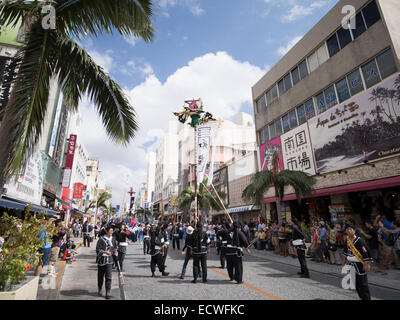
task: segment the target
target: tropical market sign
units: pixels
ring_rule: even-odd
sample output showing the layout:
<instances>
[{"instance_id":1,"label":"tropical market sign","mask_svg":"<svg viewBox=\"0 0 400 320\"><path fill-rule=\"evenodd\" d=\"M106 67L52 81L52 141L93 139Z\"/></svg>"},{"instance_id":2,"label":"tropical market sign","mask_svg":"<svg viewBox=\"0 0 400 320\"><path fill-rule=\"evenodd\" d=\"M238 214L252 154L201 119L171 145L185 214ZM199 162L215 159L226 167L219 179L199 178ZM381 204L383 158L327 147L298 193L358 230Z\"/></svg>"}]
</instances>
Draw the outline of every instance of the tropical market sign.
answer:
<instances>
[{"instance_id":1,"label":"tropical market sign","mask_svg":"<svg viewBox=\"0 0 400 320\"><path fill-rule=\"evenodd\" d=\"M273 153L278 152L280 156L279 157L279 170L283 170L284 169L282 153L281 140L280 136L260 146L260 153L261 169L271 171L273 168L272 160L273 158Z\"/></svg>"}]
</instances>

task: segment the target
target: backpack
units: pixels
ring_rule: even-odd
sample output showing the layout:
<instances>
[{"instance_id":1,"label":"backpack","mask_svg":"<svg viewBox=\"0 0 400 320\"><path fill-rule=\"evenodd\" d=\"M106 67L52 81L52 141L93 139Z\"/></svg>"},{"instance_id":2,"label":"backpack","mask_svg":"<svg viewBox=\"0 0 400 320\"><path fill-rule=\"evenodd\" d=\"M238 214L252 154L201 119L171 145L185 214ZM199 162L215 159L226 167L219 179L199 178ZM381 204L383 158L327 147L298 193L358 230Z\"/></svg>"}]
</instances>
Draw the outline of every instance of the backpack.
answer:
<instances>
[{"instance_id":1,"label":"backpack","mask_svg":"<svg viewBox=\"0 0 400 320\"><path fill-rule=\"evenodd\" d=\"M394 246L395 242L396 242L400 235L400 232L397 232L396 237L395 234L391 233L392 234L388 235L387 239L385 241L386 245L390 246L390 247Z\"/></svg>"}]
</instances>

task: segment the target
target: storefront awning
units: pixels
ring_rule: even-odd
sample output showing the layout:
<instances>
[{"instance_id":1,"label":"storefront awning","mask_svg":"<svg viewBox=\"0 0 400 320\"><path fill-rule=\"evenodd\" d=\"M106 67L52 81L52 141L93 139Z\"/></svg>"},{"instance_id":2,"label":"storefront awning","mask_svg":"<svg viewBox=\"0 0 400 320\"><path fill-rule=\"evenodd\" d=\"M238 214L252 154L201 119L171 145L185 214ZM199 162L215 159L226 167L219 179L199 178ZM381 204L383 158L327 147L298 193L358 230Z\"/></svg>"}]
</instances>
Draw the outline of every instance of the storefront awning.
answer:
<instances>
[{"instance_id":1,"label":"storefront awning","mask_svg":"<svg viewBox=\"0 0 400 320\"><path fill-rule=\"evenodd\" d=\"M9 199L1 198L0 201L0 207L8 208L10 209L25 210L25 208L29 203L22 201L14 199L13 200ZM59 214L59 213L55 211L38 205L32 204L31 205L31 210L35 212L45 213L48 216L55 216Z\"/></svg>"},{"instance_id":2,"label":"storefront awning","mask_svg":"<svg viewBox=\"0 0 400 320\"><path fill-rule=\"evenodd\" d=\"M238 207L230 208L227 209L228 213L236 213L250 211L260 210L261 209L260 206L254 205L250 205L246 206L242 206Z\"/></svg>"},{"instance_id":3,"label":"storefront awning","mask_svg":"<svg viewBox=\"0 0 400 320\"><path fill-rule=\"evenodd\" d=\"M325 196L350 192L356 192L387 188L396 186L400 186L400 176L393 177L374 180L367 181L351 184L332 187L325 188L316 190L313 191L311 196L307 196L302 198L309 198ZM284 196L283 201L295 200L297 196L293 193ZM275 197L264 198L263 203L271 203L276 201Z\"/></svg>"}]
</instances>

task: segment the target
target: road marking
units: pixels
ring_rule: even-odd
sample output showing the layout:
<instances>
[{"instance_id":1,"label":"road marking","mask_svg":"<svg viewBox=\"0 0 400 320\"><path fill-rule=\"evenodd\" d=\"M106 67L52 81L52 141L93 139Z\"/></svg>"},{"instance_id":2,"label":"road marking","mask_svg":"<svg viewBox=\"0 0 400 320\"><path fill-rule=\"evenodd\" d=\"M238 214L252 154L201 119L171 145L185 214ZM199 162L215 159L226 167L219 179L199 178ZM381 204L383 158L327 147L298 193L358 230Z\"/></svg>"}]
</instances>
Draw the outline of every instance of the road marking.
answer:
<instances>
[{"instance_id":1,"label":"road marking","mask_svg":"<svg viewBox=\"0 0 400 320\"><path fill-rule=\"evenodd\" d=\"M254 286L246 282L243 282L243 285L247 286L249 288L258 292L271 298L275 300L283 300L283 298L278 297L272 294ZM229 278L229 275L219 270L212 267L207 267L207 268L216 272Z\"/></svg>"}]
</instances>

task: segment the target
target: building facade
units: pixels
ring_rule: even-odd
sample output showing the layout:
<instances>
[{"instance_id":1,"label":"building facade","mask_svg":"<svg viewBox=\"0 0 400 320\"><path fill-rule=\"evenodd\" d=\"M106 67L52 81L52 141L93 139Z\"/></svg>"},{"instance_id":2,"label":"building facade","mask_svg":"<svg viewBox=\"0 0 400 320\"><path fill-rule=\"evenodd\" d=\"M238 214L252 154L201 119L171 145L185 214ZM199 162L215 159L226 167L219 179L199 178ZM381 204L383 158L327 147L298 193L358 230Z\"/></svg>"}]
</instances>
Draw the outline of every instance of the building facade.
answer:
<instances>
[{"instance_id":1,"label":"building facade","mask_svg":"<svg viewBox=\"0 0 400 320\"><path fill-rule=\"evenodd\" d=\"M271 188L265 196L266 215L269 220L288 219L293 215L301 219L322 218L336 222L350 215L357 220L369 219L378 213L385 214L392 220L400 213L400 107L399 102L400 74L400 27L396 22L400 13L400 2L395 0L355 0L351 2L355 9L355 16L348 20L343 20L342 8L349 3L341 0L266 74L252 88L258 151L258 170L269 170L272 155L276 150L280 155L280 169L300 170L316 177L313 194L297 205L293 189L287 187L281 214L276 212L274 192Z\"/></svg>"}]
</instances>

